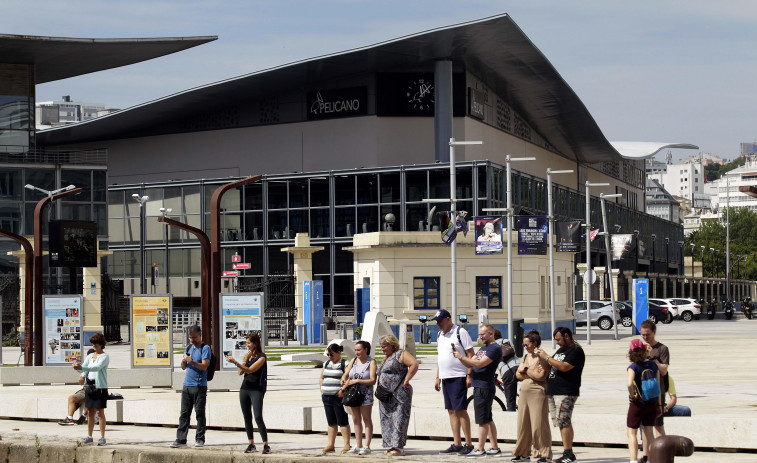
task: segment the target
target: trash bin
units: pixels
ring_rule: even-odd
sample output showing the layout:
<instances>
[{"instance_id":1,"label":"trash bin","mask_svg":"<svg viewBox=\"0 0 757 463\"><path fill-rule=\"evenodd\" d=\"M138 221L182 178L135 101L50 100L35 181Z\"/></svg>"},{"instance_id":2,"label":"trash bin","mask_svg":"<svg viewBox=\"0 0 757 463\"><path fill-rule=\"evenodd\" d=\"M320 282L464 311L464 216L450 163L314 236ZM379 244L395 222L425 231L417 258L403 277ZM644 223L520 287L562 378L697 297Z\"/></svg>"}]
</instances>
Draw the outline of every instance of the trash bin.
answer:
<instances>
[{"instance_id":1,"label":"trash bin","mask_svg":"<svg viewBox=\"0 0 757 463\"><path fill-rule=\"evenodd\" d=\"M516 355L520 358L524 355L523 348L524 330L522 326L524 322L524 318L513 319L513 338L512 342Z\"/></svg>"}]
</instances>

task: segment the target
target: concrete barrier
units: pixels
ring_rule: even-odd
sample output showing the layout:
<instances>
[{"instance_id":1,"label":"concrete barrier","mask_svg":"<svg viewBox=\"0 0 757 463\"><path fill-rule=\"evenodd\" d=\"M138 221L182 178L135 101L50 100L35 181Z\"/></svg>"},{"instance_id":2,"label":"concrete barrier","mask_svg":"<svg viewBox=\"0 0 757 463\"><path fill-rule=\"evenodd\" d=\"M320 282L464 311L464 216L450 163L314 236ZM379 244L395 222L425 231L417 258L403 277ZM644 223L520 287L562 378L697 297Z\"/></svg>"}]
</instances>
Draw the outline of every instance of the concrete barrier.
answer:
<instances>
[{"instance_id":1,"label":"concrete barrier","mask_svg":"<svg viewBox=\"0 0 757 463\"><path fill-rule=\"evenodd\" d=\"M208 390L211 392L219 392L237 390L240 388L242 381L242 376L238 375L237 371L225 370L215 371L213 380L208 382ZM186 372L181 370L177 370L172 373L172 387L177 392L182 390Z\"/></svg>"},{"instance_id":2,"label":"concrete barrier","mask_svg":"<svg viewBox=\"0 0 757 463\"><path fill-rule=\"evenodd\" d=\"M40 367L0 367L0 385L5 386L66 384L77 385L80 373L70 367L64 366L44 366ZM170 388L172 380L172 370L168 368L148 368L143 369L108 369L108 383L110 388L161 387Z\"/></svg>"}]
</instances>

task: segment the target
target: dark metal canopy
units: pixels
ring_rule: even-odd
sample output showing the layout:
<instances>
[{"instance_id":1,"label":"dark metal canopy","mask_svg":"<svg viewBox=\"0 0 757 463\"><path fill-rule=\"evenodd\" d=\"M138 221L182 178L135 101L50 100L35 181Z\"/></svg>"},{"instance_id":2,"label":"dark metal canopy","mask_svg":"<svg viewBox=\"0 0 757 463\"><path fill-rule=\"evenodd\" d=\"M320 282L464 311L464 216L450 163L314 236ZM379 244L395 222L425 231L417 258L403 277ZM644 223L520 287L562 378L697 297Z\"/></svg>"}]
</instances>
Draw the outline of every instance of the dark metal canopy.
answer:
<instances>
[{"instance_id":1,"label":"dark metal canopy","mask_svg":"<svg viewBox=\"0 0 757 463\"><path fill-rule=\"evenodd\" d=\"M0 62L10 64L32 64L35 68L35 83L40 84L136 63L177 52L216 40L217 36L157 38L107 39L50 37L19 35L0 35Z\"/></svg>"},{"instance_id":2,"label":"dark metal canopy","mask_svg":"<svg viewBox=\"0 0 757 463\"><path fill-rule=\"evenodd\" d=\"M85 122L38 132L37 141L40 146L66 144L155 134L155 127L163 125L168 121L184 118L190 113L237 104L242 94L251 99L260 99L294 89L303 88L303 84L322 82L364 73L408 70L433 69L433 62L442 59L451 60L456 70L466 69L480 78L508 103L563 156L579 162L586 163L621 159L620 154L611 146L582 102L553 66L507 14L424 32L361 48L301 61L230 79L185 91Z\"/></svg>"}]
</instances>

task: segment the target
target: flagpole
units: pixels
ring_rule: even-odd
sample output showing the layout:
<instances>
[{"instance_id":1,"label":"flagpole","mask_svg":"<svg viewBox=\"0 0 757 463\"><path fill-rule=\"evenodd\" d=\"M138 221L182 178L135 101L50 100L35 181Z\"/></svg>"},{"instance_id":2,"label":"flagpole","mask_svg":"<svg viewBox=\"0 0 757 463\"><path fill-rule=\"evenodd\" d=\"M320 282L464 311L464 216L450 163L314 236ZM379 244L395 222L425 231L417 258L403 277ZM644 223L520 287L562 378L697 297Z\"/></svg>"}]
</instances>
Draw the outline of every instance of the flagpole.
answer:
<instances>
[{"instance_id":1,"label":"flagpole","mask_svg":"<svg viewBox=\"0 0 757 463\"><path fill-rule=\"evenodd\" d=\"M591 252L590 245L591 241L590 206L590 186L609 186L609 183L592 183L587 180L585 183L585 224L586 230L585 234L586 252L586 265L587 269L584 275L586 310L587 340L587 344L591 345L591 289L592 279Z\"/></svg>"},{"instance_id":2,"label":"flagpole","mask_svg":"<svg viewBox=\"0 0 757 463\"><path fill-rule=\"evenodd\" d=\"M554 223L552 191L552 174L573 173L573 170L553 170L547 167L547 184L548 206L548 238L549 265L550 277L549 285L550 293L550 303L552 342L552 348L556 349L556 342L554 338L554 334L556 327L555 302L555 262L553 238L553 227Z\"/></svg>"}]
</instances>

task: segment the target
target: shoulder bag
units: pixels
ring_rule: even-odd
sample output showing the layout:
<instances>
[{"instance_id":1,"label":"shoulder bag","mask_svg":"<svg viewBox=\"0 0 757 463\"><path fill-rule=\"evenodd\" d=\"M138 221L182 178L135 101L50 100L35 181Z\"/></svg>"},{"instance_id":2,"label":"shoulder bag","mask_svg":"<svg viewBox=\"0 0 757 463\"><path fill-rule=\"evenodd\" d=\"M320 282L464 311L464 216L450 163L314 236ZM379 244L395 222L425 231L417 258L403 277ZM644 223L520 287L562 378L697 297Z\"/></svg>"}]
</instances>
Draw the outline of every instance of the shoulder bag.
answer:
<instances>
[{"instance_id":1,"label":"shoulder bag","mask_svg":"<svg viewBox=\"0 0 757 463\"><path fill-rule=\"evenodd\" d=\"M385 361L382 365L378 375L377 376L375 392L375 397L382 402L387 403L391 402L394 395L400 384L404 383L404 378L391 390L382 386L379 382L380 373L384 366L386 362Z\"/></svg>"}]
</instances>

